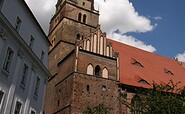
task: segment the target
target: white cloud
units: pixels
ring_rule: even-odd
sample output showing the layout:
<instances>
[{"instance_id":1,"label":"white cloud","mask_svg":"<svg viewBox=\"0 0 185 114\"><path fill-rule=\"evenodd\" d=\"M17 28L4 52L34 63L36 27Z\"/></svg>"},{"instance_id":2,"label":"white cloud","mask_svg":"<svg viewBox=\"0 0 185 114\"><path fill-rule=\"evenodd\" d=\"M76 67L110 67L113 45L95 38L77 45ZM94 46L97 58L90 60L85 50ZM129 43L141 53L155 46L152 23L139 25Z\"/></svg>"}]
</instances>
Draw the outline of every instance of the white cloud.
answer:
<instances>
[{"instance_id":1,"label":"white cloud","mask_svg":"<svg viewBox=\"0 0 185 114\"><path fill-rule=\"evenodd\" d=\"M138 40L132 36L128 36L124 34L126 33L131 32L138 32L136 33L152 31L157 25L157 24L152 25L150 20L146 17L139 15L139 14L135 9L131 2L128 1L130 0L106 0L106 2L103 1L105 0L95 0L95 8L98 8L100 11L100 21L101 27L103 31L107 32L108 37L135 47L151 52L155 52L157 50L151 45L147 45L147 44L143 42ZM119 33L115 33L116 30L119 30Z\"/></svg>"},{"instance_id":2,"label":"white cloud","mask_svg":"<svg viewBox=\"0 0 185 114\"><path fill-rule=\"evenodd\" d=\"M33 13L34 14L41 25L45 32L46 33L48 33L49 24L50 20L52 17L53 14L54 16L55 5L57 1L58 0L25 0L28 5L32 11Z\"/></svg>"},{"instance_id":3,"label":"white cloud","mask_svg":"<svg viewBox=\"0 0 185 114\"><path fill-rule=\"evenodd\" d=\"M150 52L154 52L157 50L152 46L147 44L139 40L138 40L132 36L122 35L117 33L113 33L111 36L111 38L112 38L117 41L119 41L123 43L127 44L140 49Z\"/></svg>"},{"instance_id":4,"label":"white cloud","mask_svg":"<svg viewBox=\"0 0 185 114\"><path fill-rule=\"evenodd\" d=\"M184 62L185 62L185 51L184 53L176 55L175 59L176 57L179 61Z\"/></svg>"}]
</instances>

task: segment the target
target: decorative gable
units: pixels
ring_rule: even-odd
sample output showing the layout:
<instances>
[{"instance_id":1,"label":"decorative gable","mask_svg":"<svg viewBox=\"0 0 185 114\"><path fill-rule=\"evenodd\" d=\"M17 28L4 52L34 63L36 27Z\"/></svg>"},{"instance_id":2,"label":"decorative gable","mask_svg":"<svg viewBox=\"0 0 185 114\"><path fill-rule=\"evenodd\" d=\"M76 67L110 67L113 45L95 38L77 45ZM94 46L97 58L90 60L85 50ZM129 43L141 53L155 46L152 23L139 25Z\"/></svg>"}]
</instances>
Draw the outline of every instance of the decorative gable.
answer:
<instances>
[{"instance_id":1,"label":"decorative gable","mask_svg":"<svg viewBox=\"0 0 185 114\"><path fill-rule=\"evenodd\" d=\"M78 41L77 45L79 45L79 48L86 51L90 51L90 52L105 56L112 58L117 58L118 54L118 52L114 52L113 48L112 47L112 42L107 41L106 37L106 33L102 33L101 29L100 31L100 26L98 26L98 28L93 31L90 35L85 38L79 38L82 40Z\"/></svg>"}]
</instances>

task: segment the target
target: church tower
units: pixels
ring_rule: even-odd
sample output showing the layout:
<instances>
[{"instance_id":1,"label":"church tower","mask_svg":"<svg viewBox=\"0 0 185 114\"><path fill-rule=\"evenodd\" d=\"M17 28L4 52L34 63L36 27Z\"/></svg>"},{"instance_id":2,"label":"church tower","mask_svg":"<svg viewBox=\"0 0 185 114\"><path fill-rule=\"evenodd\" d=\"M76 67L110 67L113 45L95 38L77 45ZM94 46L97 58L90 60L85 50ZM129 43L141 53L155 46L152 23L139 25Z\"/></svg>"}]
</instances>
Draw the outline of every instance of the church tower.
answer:
<instances>
[{"instance_id":1,"label":"church tower","mask_svg":"<svg viewBox=\"0 0 185 114\"><path fill-rule=\"evenodd\" d=\"M94 9L94 0L58 0L56 7L56 12L51 20L49 34L49 39L52 45L49 49L49 69L52 75L53 76L49 78L46 93L44 109L44 114L82 114L88 107L92 108L98 106L104 106L109 109L111 114L120 114L119 91L118 85L119 83L119 64L118 53L114 51L111 41L110 43L106 38L106 33L104 33L100 30L100 26L98 22L99 18L99 12Z\"/></svg>"},{"instance_id":2,"label":"church tower","mask_svg":"<svg viewBox=\"0 0 185 114\"><path fill-rule=\"evenodd\" d=\"M49 49L49 69L52 74L54 74L57 72L56 69L57 63L67 55L73 50L75 45L78 40L83 39L83 37L89 35L96 27L97 29L99 18L99 12L95 10L94 9L94 0L58 0L57 4L56 5L56 12L52 19L51 18L49 33L49 39L52 45Z\"/></svg>"}]
</instances>

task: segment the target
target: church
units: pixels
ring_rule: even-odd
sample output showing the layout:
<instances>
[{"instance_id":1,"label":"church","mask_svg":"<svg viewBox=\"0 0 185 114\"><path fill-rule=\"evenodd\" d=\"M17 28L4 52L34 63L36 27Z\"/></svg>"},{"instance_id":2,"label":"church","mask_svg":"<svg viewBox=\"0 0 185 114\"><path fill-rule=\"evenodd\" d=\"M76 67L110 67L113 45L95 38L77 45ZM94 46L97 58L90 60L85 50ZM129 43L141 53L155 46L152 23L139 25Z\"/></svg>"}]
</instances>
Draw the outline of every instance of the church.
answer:
<instances>
[{"instance_id":1,"label":"church","mask_svg":"<svg viewBox=\"0 0 185 114\"><path fill-rule=\"evenodd\" d=\"M125 92L127 94L127 98L131 100L134 96L134 88L152 88L152 83L154 82L160 84L167 84L172 79L175 83L181 81L180 86L185 86L185 64L173 59L171 59L152 53L141 50L136 48L107 38L105 33L101 31L99 23L99 11L94 10L94 0L57 0L55 15L51 18L49 33L48 37L51 44L49 48L49 70L52 75L48 81L44 106L44 114L81 114L88 107L93 107L102 104L112 109L109 114L130 114L130 111L126 107L122 105L119 99L121 92Z\"/></svg>"}]
</instances>

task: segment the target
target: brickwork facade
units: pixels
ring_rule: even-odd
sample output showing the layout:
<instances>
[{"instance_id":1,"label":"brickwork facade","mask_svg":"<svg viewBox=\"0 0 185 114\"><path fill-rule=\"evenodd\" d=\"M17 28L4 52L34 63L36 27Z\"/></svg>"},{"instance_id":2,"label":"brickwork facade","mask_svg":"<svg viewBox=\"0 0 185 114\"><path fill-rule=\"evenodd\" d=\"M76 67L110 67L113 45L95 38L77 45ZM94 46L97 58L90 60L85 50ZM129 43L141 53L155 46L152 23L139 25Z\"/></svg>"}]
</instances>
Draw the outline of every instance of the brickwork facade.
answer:
<instances>
[{"instance_id":1,"label":"brickwork facade","mask_svg":"<svg viewBox=\"0 0 185 114\"><path fill-rule=\"evenodd\" d=\"M93 107L102 104L111 109L110 112L112 114L120 114L121 109L121 105L119 101L120 94L118 85L119 83L119 76L118 53L114 51L111 43L106 40L106 34L101 32L100 27L98 24L99 15L97 11L94 10L94 0L58 0L56 7L56 13L51 20L51 24L49 34L49 39L52 45L49 49L49 69L52 75L49 80L46 93L45 103L44 110L45 114L80 114L85 111L87 107Z\"/></svg>"}]
</instances>

